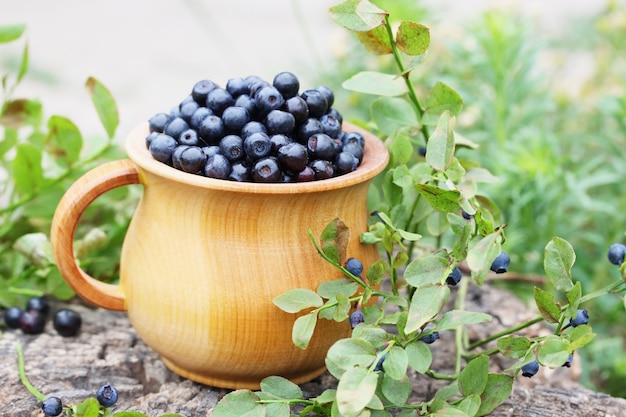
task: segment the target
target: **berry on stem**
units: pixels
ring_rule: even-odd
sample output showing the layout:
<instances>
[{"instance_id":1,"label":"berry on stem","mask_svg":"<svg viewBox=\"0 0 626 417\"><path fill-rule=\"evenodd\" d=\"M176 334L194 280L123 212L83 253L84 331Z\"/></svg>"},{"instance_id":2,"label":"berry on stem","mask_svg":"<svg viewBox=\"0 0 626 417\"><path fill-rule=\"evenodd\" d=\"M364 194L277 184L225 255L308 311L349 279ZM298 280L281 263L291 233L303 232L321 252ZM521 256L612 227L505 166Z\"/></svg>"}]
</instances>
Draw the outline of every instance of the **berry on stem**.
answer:
<instances>
[{"instance_id":1,"label":"berry on stem","mask_svg":"<svg viewBox=\"0 0 626 417\"><path fill-rule=\"evenodd\" d=\"M46 416L54 417L59 415L63 412L63 407L61 399L57 397L52 396L45 399L42 404L41 409Z\"/></svg>"},{"instance_id":2,"label":"berry on stem","mask_svg":"<svg viewBox=\"0 0 626 417\"><path fill-rule=\"evenodd\" d=\"M104 407L110 407L114 405L117 401L118 397L118 392L111 384L106 384L99 388L96 394L96 398L99 403Z\"/></svg>"},{"instance_id":3,"label":"berry on stem","mask_svg":"<svg viewBox=\"0 0 626 417\"><path fill-rule=\"evenodd\" d=\"M510 264L510 257L505 251L501 251L499 255L495 259L489 269L497 274L506 273Z\"/></svg>"},{"instance_id":4,"label":"berry on stem","mask_svg":"<svg viewBox=\"0 0 626 417\"><path fill-rule=\"evenodd\" d=\"M345 267L348 272L357 277L361 277L361 275L363 271L363 264L357 259L352 257L348 259L347 259L345 263Z\"/></svg>"},{"instance_id":5,"label":"berry on stem","mask_svg":"<svg viewBox=\"0 0 626 417\"><path fill-rule=\"evenodd\" d=\"M608 254L608 259L612 264L620 266L624 261L626 254L626 246L620 243L614 243L609 247Z\"/></svg>"},{"instance_id":6,"label":"berry on stem","mask_svg":"<svg viewBox=\"0 0 626 417\"><path fill-rule=\"evenodd\" d=\"M523 366L522 366L521 370L522 372L522 376L530 378L535 375L538 371L540 367L539 363L537 360L533 360L533 361Z\"/></svg>"}]
</instances>

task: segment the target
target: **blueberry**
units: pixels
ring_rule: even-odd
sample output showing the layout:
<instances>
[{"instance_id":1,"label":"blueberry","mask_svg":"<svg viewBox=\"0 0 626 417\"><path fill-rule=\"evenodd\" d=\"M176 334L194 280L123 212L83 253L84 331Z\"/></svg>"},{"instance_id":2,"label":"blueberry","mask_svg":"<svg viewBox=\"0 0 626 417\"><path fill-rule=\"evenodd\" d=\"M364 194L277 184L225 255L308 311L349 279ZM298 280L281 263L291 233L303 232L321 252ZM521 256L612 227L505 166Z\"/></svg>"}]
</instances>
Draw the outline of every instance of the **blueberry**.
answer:
<instances>
[{"instance_id":1,"label":"blueberry","mask_svg":"<svg viewBox=\"0 0 626 417\"><path fill-rule=\"evenodd\" d=\"M178 156L178 163L182 171L195 174L196 173L202 172L207 160L207 157L200 147L196 146L189 146L184 148Z\"/></svg>"},{"instance_id":2,"label":"blueberry","mask_svg":"<svg viewBox=\"0 0 626 417\"><path fill-rule=\"evenodd\" d=\"M218 87L213 81L209 80L200 80L193 86L191 94L194 100L199 104L205 106L208 93Z\"/></svg>"},{"instance_id":3,"label":"blueberry","mask_svg":"<svg viewBox=\"0 0 626 417\"><path fill-rule=\"evenodd\" d=\"M540 366L538 361L537 360L533 360L533 361L529 363L524 365L521 369L522 373L522 376L530 378L535 375L538 371Z\"/></svg>"},{"instance_id":4,"label":"blueberry","mask_svg":"<svg viewBox=\"0 0 626 417\"><path fill-rule=\"evenodd\" d=\"M324 114L320 119L321 125L322 123L323 132L332 138L338 138L341 131L341 123L333 116L328 114Z\"/></svg>"},{"instance_id":5,"label":"blueberry","mask_svg":"<svg viewBox=\"0 0 626 417\"><path fill-rule=\"evenodd\" d=\"M155 132L150 132L148 136L146 137L145 142L147 148L149 148L151 143L157 136L161 134L161 133L154 131Z\"/></svg>"},{"instance_id":6,"label":"blueberry","mask_svg":"<svg viewBox=\"0 0 626 417\"><path fill-rule=\"evenodd\" d=\"M307 144L307 148L310 154L313 159L321 159L325 160L330 161L334 160L336 152L335 148L335 144L332 138L326 134L322 133L318 133L309 137Z\"/></svg>"},{"instance_id":7,"label":"blueberry","mask_svg":"<svg viewBox=\"0 0 626 417\"><path fill-rule=\"evenodd\" d=\"M317 159L310 163L309 165L315 173L315 179L317 180L326 179L330 178L334 176L334 171L333 164L326 160L321 159Z\"/></svg>"},{"instance_id":8,"label":"blueberry","mask_svg":"<svg viewBox=\"0 0 626 417\"><path fill-rule=\"evenodd\" d=\"M19 321L21 316L24 312L20 307L11 307L7 309L4 313L4 321L7 327L10 328L15 329L19 328Z\"/></svg>"},{"instance_id":9,"label":"blueberry","mask_svg":"<svg viewBox=\"0 0 626 417\"><path fill-rule=\"evenodd\" d=\"M329 107L325 96L320 91L316 90L305 90L300 96L304 99L308 106L309 112L310 117L318 118L325 114Z\"/></svg>"},{"instance_id":10,"label":"blueberry","mask_svg":"<svg viewBox=\"0 0 626 417\"><path fill-rule=\"evenodd\" d=\"M254 98L259 117L265 117L270 111L280 109L284 103L284 99L282 95L275 87L271 86L267 86L260 89L254 96Z\"/></svg>"},{"instance_id":11,"label":"blueberry","mask_svg":"<svg viewBox=\"0 0 626 417\"><path fill-rule=\"evenodd\" d=\"M99 388L96 394L96 399L102 407L110 407L114 405L118 399L118 392L111 384L106 384Z\"/></svg>"},{"instance_id":12,"label":"blueberry","mask_svg":"<svg viewBox=\"0 0 626 417\"><path fill-rule=\"evenodd\" d=\"M384 353L378 360L378 361L375 366L374 371L383 371L383 363L387 356L387 353ZM378 351L377 354L379 353Z\"/></svg>"},{"instance_id":13,"label":"blueberry","mask_svg":"<svg viewBox=\"0 0 626 417\"><path fill-rule=\"evenodd\" d=\"M608 259L612 264L620 266L624 261L626 253L626 246L620 243L615 243L610 246L608 253Z\"/></svg>"},{"instance_id":14,"label":"blueberry","mask_svg":"<svg viewBox=\"0 0 626 417\"><path fill-rule=\"evenodd\" d=\"M54 314L53 321L53 326L56 331L60 335L64 337L69 337L76 336L81 328L82 320L80 314L73 310L69 309L61 309Z\"/></svg>"},{"instance_id":15,"label":"blueberry","mask_svg":"<svg viewBox=\"0 0 626 417\"><path fill-rule=\"evenodd\" d=\"M576 316L569 321L569 326L574 327L576 327L580 325L588 324L589 320L589 315L587 310L585 309L580 309L576 311Z\"/></svg>"},{"instance_id":16,"label":"blueberry","mask_svg":"<svg viewBox=\"0 0 626 417\"><path fill-rule=\"evenodd\" d=\"M259 159L254 165L252 169L252 177L255 182L265 183L274 182L279 182L281 179L281 172L279 168L278 164L275 158L269 157L267 158Z\"/></svg>"},{"instance_id":17,"label":"blueberry","mask_svg":"<svg viewBox=\"0 0 626 417\"><path fill-rule=\"evenodd\" d=\"M349 153L356 157L359 161L359 164L362 160L364 155L363 148L359 145L356 143L347 143L342 147L342 151L345 152Z\"/></svg>"},{"instance_id":18,"label":"blueberry","mask_svg":"<svg viewBox=\"0 0 626 417\"><path fill-rule=\"evenodd\" d=\"M205 166L203 171L205 176L212 178L221 179L226 179L230 176L231 167L230 163L227 158L223 155L219 153L207 158Z\"/></svg>"},{"instance_id":19,"label":"blueberry","mask_svg":"<svg viewBox=\"0 0 626 417\"><path fill-rule=\"evenodd\" d=\"M188 148L190 147L187 145L180 145L178 146L177 146L172 154L172 166L178 170L182 170L180 162L180 158L182 154L182 152Z\"/></svg>"},{"instance_id":20,"label":"blueberry","mask_svg":"<svg viewBox=\"0 0 626 417\"><path fill-rule=\"evenodd\" d=\"M266 87L270 87L271 86L267 81L260 79L253 81L250 84L250 88L249 86L250 91L249 95L254 99L260 90Z\"/></svg>"},{"instance_id":21,"label":"blueberry","mask_svg":"<svg viewBox=\"0 0 626 417\"><path fill-rule=\"evenodd\" d=\"M475 217L473 215L469 214L464 210L462 208L461 213L463 218L467 220L471 220Z\"/></svg>"},{"instance_id":22,"label":"blueberry","mask_svg":"<svg viewBox=\"0 0 626 417\"><path fill-rule=\"evenodd\" d=\"M256 106L254 99L247 94L243 94L238 97L235 101L234 106L241 107L246 109L251 119L255 118L257 113Z\"/></svg>"},{"instance_id":23,"label":"blueberry","mask_svg":"<svg viewBox=\"0 0 626 417\"><path fill-rule=\"evenodd\" d=\"M423 157L427 156L426 155L426 147L424 146L419 146L418 149L418 154Z\"/></svg>"},{"instance_id":24,"label":"blueberry","mask_svg":"<svg viewBox=\"0 0 626 417\"><path fill-rule=\"evenodd\" d=\"M267 134L267 130L264 124L258 121L251 121L248 123L241 129L240 136L245 139L248 136L254 133L263 133Z\"/></svg>"},{"instance_id":25,"label":"blueberry","mask_svg":"<svg viewBox=\"0 0 626 417\"><path fill-rule=\"evenodd\" d=\"M170 119L168 113L157 113L149 119L149 128L150 132L157 132L162 133Z\"/></svg>"},{"instance_id":26,"label":"blueberry","mask_svg":"<svg viewBox=\"0 0 626 417\"><path fill-rule=\"evenodd\" d=\"M571 355L570 353L567 359L563 364L562 367L565 367L570 368L572 364L574 356L573 353Z\"/></svg>"},{"instance_id":27,"label":"blueberry","mask_svg":"<svg viewBox=\"0 0 626 417\"><path fill-rule=\"evenodd\" d=\"M41 409L43 413L47 416L55 417L61 414L63 410L62 402L60 398L52 396L45 399L42 404Z\"/></svg>"},{"instance_id":28,"label":"blueberry","mask_svg":"<svg viewBox=\"0 0 626 417\"><path fill-rule=\"evenodd\" d=\"M242 128L250 121L250 117L248 111L243 107L231 106L226 108L223 112L221 117L224 125L227 130L231 132L239 133Z\"/></svg>"},{"instance_id":29,"label":"blueberry","mask_svg":"<svg viewBox=\"0 0 626 417\"><path fill-rule=\"evenodd\" d=\"M208 146L202 147L202 150L207 157L208 158L217 154L221 154L220 149L218 145L211 145L213 146Z\"/></svg>"},{"instance_id":30,"label":"blueberry","mask_svg":"<svg viewBox=\"0 0 626 417\"><path fill-rule=\"evenodd\" d=\"M337 109L333 108L329 108L329 109L326 114L327 114L333 117L337 120L338 120L341 125L343 122L343 116Z\"/></svg>"},{"instance_id":31,"label":"blueberry","mask_svg":"<svg viewBox=\"0 0 626 417\"><path fill-rule=\"evenodd\" d=\"M297 183L298 182L306 182L315 180L315 172L312 167L306 166L303 170L299 172L296 178Z\"/></svg>"},{"instance_id":32,"label":"blueberry","mask_svg":"<svg viewBox=\"0 0 626 417\"><path fill-rule=\"evenodd\" d=\"M309 118L309 110L305 100L299 96L288 98L285 103L282 109L290 113L294 116L296 123L301 123Z\"/></svg>"},{"instance_id":33,"label":"blueberry","mask_svg":"<svg viewBox=\"0 0 626 417\"><path fill-rule=\"evenodd\" d=\"M199 107L193 114L190 119L189 122L189 126L194 129L198 130L201 123L204 118L210 115L213 115L213 112L209 109L205 107Z\"/></svg>"},{"instance_id":34,"label":"blueberry","mask_svg":"<svg viewBox=\"0 0 626 417\"><path fill-rule=\"evenodd\" d=\"M250 181L251 177L250 176L250 168L249 164L245 161L238 161L231 164L231 171L228 178L230 180L241 182L245 182Z\"/></svg>"},{"instance_id":35,"label":"blueberry","mask_svg":"<svg viewBox=\"0 0 626 417\"><path fill-rule=\"evenodd\" d=\"M297 141L303 144L306 144L310 136L319 133L323 133L323 127L319 119L310 117L296 127L295 132L295 137Z\"/></svg>"},{"instance_id":36,"label":"blueberry","mask_svg":"<svg viewBox=\"0 0 626 417\"><path fill-rule=\"evenodd\" d=\"M171 164L172 159L172 155L178 143L174 138L168 135L160 134L150 142L149 150L153 158L158 161L168 164Z\"/></svg>"},{"instance_id":37,"label":"blueberry","mask_svg":"<svg viewBox=\"0 0 626 417\"><path fill-rule=\"evenodd\" d=\"M34 310L28 310L23 313L20 317L19 322L19 327L22 332L26 334L39 334L43 332L45 328L46 320L45 316L41 312Z\"/></svg>"},{"instance_id":38,"label":"blueberry","mask_svg":"<svg viewBox=\"0 0 626 417\"><path fill-rule=\"evenodd\" d=\"M349 320L350 324L352 329L353 329L359 324L364 323L365 319L364 315L360 309L355 310L351 315L350 313Z\"/></svg>"},{"instance_id":39,"label":"blueberry","mask_svg":"<svg viewBox=\"0 0 626 417\"><path fill-rule=\"evenodd\" d=\"M355 131L351 132L344 132L344 133L341 138L343 145L346 145L351 143L356 144L360 147L363 148L365 144L365 141L363 135L358 132Z\"/></svg>"},{"instance_id":40,"label":"blueberry","mask_svg":"<svg viewBox=\"0 0 626 417\"><path fill-rule=\"evenodd\" d=\"M439 332L437 331L433 331L433 332L421 337L420 340L427 344L431 344L435 342L435 341L439 339Z\"/></svg>"},{"instance_id":41,"label":"blueberry","mask_svg":"<svg viewBox=\"0 0 626 417\"><path fill-rule=\"evenodd\" d=\"M202 140L204 140L207 144L212 145L217 144L222 137L224 136L225 132L225 128L223 122L221 118L215 115L209 115L202 120L198 129L198 132Z\"/></svg>"},{"instance_id":42,"label":"blueberry","mask_svg":"<svg viewBox=\"0 0 626 417\"><path fill-rule=\"evenodd\" d=\"M193 146L198 146L200 142L199 139L197 131L193 129L188 129L181 133L181 134L178 139L178 143L182 145Z\"/></svg>"},{"instance_id":43,"label":"blueberry","mask_svg":"<svg viewBox=\"0 0 626 417\"><path fill-rule=\"evenodd\" d=\"M278 162L283 169L296 173L300 172L307 166L308 160L308 153L306 148L301 144L296 142L292 142L284 145L278 150L277 155Z\"/></svg>"},{"instance_id":44,"label":"blueberry","mask_svg":"<svg viewBox=\"0 0 626 417\"><path fill-rule=\"evenodd\" d=\"M268 155L271 150L271 143L270 139L268 135L264 133L257 132L249 135L245 138L243 143L244 149L248 159L252 161L262 158Z\"/></svg>"},{"instance_id":45,"label":"blueberry","mask_svg":"<svg viewBox=\"0 0 626 417\"><path fill-rule=\"evenodd\" d=\"M277 134L270 136L271 148L271 153L275 155L277 155L280 149L281 148L285 145L289 143L294 143L294 141L288 136L281 134Z\"/></svg>"},{"instance_id":46,"label":"blueberry","mask_svg":"<svg viewBox=\"0 0 626 417\"><path fill-rule=\"evenodd\" d=\"M220 149L220 153L224 155L229 161L236 161L244 158L245 154L243 144L243 139L236 135L227 135L222 138L219 144Z\"/></svg>"},{"instance_id":47,"label":"blueberry","mask_svg":"<svg viewBox=\"0 0 626 417\"><path fill-rule=\"evenodd\" d=\"M362 263L358 259L351 257L346 260L345 265L345 269L353 275L360 278L364 268Z\"/></svg>"},{"instance_id":48,"label":"blueberry","mask_svg":"<svg viewBox=\"0 0 626 417\"><path fill-rule=\"evenodd\" d=\"M43 296L35 296L28 299L24 309L27 311L36 311L40 313L44 316L48 315L50 311L50 304L47 297Z\"/></svg>"},{"instance_id":49,"label":"blueberry","mask_svg":"<svg viewBox=\"0 0 626 417\"><path fill-rule=\"evenodd\" d=\"M446 279L446 283L449 285L454 286L458 284L461 280L462 278L462 274L459 268L455 267L451 272Z\"/></svg>"},{"instance_id":50,"label":"blueberry","mask_svg":"<svg viewBox=\"0 0 626 417\"><path fill-rule=\"evenodd\" d=\"M332 90L332 89L324 85L319 86L314 89L318 91L325 97L327 104L327 108L331 108L334 103L334 94Z\"/></svg>"},{"instance_id":51,"label":"blueberry","mask_svg":"<svg viewBox=\"0 0 626 417\"><path fill-rule=\"evenodd\" d=\"M337 155L335 159L335 164L337 175L342 175L356 170L359 164L359 160L351 153L341 151Z\"/></svg>"},{"instance_id":52,"label":"blueberry","mask_svg":"<svg viewBox=\"0 0 626 417\"><path fill-rule=\"evenodd\" d=\"M288 135L292 133L292 132L295 127L295 120L294 116L290 113L285 111L277 110L271 110L267 115L265 120L265 124L267 129L268 134L272 135L275 134L284 134Z\"/></svg>"},{"instance_id":53,"label":"blueberry","mask_svg":"<svg viewBox=\"0 0 626 417\"><path fill-rule=\"evenodd\" d=\"M176 117L167 124L164 130L164 134L165 134L174 138L179 138L181 134L185 131L189 129L189 124L181 117Z\"/></svg>"},{"instance_id":54,"label":"blueberry","mask_svg":"<svg viewBox=\"0 0 626 417\"><path fill-rule=\"evenodd\" d=\"M498 274L507 272L510 262L510 257L505 251L501 251L499 255L495 258L490 267L490 270Z\"/></svg>"},{"instance_id":55,"label":"blueberry","mask_svg":"<svg viewBox=\"0 0 626 417\"><path fill-rule=\"evenodd\" d=\"M243 78L239 77L235 78L231 78L227 80L226 86L226 90L230 93L233 98L236 98L242 95L249 93L249 82Z\"/></svg>"},{"instance_id":56,"label":"blueberry","mask_svg":"<svg viewBox=\"0 0 626 417\"><path fill-rule=\"evenodd\" d=\"M180 117L188 123L189 123L195 111L199 108L200 108L199 104L192 99L192 100L180 105Z\"/></svg>"},{"instance_id":57,"label":"blueberry","mask_svg":"<svg viewBox=\"0 0 626 417\"><path fill-rule=\"evenodd\" d=\"M290 72L281 72L276 74L273 80L273 85L282 95L286 100L297 95L300 87L298 78L294 74Z\"/></svg>"},{"instance_id":58,"label":"blueberry","mask_svg":"<svg viewBox=\"0 0 626 417\"><path fill-rule=\"evenodd\" d=\"M210 91L207 96L206 101L206 106L210 109L217 115L222 115L222 112L228 107L233 106L235 101L230 93L226 90L218 87Z\"/></svg>"}]
</instances>

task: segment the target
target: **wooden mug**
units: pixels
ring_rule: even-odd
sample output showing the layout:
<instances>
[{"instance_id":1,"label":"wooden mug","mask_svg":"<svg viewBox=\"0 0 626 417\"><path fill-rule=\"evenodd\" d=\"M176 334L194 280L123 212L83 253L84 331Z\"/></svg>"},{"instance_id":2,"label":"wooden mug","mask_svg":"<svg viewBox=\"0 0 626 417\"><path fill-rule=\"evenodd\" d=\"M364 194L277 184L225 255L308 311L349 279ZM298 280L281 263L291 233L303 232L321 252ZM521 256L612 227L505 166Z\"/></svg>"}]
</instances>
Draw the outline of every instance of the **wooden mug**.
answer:
<instances>
[{"instance_id":1,"label":"wooden mug","mask_svg":"<svg viewBox=\"0 0 626 417\"><path fill-rule=\"evenodd\" d=\"M349 323L320 320L307 350L298 349L291 341L292 326L298 315L285 313L272 303L273 297L295 288L316 289L323 282L339 278L342 274L319 256L308 235L309 228L317 237L332 219L341 218L351 231L346 255L361 260L366 267L378 259L377 248L359 243L359 234L367 230L368 213L366 199L371 181L387 165L388 153L384 144L372 134L346 123L343 130L361 132L365 139L364 159L356 171L330 179L302 183L272 184L219 180L182 172L153 159L144 143L149 127L144 123L132 130L126 142L127 159L105 163L82 176L66 191L55 212L51 232L53 251L61 274L78 295L87 302L106 309L125 311L140 338L160 355L166 365L181 376L208 385L233 389L241 388L258 389L261 379L271 375L280 375L300 384L324 373L326 352L334 342L350 335ZM109 190L130 184L143 184L143 192L124 239L120 262L120 281L118 285L101 282L81 270L73 253L74 235L81 215L96 198Z\"/></svg>"}]
</instances>

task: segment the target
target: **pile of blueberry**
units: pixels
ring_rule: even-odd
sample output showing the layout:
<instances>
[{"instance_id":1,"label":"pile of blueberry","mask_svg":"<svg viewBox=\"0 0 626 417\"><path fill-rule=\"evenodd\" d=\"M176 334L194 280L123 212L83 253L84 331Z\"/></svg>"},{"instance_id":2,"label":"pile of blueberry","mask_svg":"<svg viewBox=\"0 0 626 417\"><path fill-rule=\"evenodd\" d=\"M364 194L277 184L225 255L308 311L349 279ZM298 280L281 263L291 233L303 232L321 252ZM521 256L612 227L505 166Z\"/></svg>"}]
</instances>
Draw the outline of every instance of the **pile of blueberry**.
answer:
<instances>
[{"instance_id":1,"label":"pile of blueberry","mask_svg":"<svg viewBox=\"0 0 626 417\"><path fill-rule=\"evenodd\" d=\"M101 407L108 408L113 406L117 402L118 396L117 390L111 384L106 384L101 386L96 393L96 399ZM52 396L47 398L42 402L41 409L46 416L54 417L58 416L63 412L64 406L62 400L58 397ZM65 408L72 408L69 406L65 406ZM111 415L106 413L102 413L105 415Z\"/></svg>"},{"instance_id":2,"label":"pile of blueberry","mask_svg":"<svg viewBox=\"0 0 626 417\"><path fill-rule=\"evenodd\" d=\"M26 334L39 334L43 332L50 313L51 307L48 299L45 297L33 297L28 300L24 309L16 306L8 308L4 313L4 322L7 327L13 329L19 329ZM54 329L63 337L69 337L77 335L80 329L82 322L81 315L72 309L64 308L55 312L52 320Z\"/></svg>"},{"instance_id":3,"label":"pile of blueberry","mask_svg":"<svg viewBox=\"0 0 626 417\"><path fill-rule=\"evenodd\" d=\"M209 80L199 80L193 87L190 94L168 113L158 113L149 119L150 134L146 137L146 144L153 158L182 171L212 178L259 183L299 182L326 179L354 171L363 159L364 138L359 132L346 132L342 130L342 116L333 106L335 93L325 85L300 92L299 78L289 72L280 72L270 83L257 76L229 79L224 88Z\"/></svg>"}]
</instances>

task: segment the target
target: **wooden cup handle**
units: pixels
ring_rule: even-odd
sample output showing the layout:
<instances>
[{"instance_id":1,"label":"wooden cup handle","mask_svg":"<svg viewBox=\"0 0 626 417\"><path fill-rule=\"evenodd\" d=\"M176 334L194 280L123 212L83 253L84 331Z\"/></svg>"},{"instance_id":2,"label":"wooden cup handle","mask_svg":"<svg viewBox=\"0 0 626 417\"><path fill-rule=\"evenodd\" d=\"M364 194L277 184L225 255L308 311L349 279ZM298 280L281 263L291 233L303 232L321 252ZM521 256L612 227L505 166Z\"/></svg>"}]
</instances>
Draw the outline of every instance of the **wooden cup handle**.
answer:
<instances>
[{"instance_id":1,"label":"wooden cup handle","mask_svg":"<svg viewBox=\"0 0 626 417\"><path fill-rule=\"evenodd\" d=\"M56 209L51 226L51 240L53 251L59 270L66 281L75 292L86 301L100 307L111 310L122 311L126 310L125 297L119 286L102 282L90 276L79 267L74 254L73 246L76 229L82 214L95 199L109 190L127 185L140 183L139 173L136 167L130 160L126 159L106 163L87 172L74 183L65 193Z\"/></svg>"}]
</instances>

